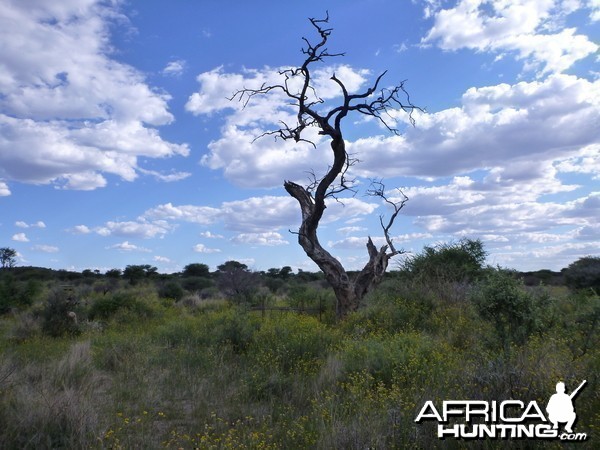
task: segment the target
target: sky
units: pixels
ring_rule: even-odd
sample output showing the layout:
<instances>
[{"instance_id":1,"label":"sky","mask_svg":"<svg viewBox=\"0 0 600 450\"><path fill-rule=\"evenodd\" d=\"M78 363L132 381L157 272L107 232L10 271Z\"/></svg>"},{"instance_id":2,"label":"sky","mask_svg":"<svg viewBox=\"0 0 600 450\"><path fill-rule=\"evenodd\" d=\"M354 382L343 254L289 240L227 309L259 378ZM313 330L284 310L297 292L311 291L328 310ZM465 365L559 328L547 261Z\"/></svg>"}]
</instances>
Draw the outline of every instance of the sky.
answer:
<instances>
[{"instance_id":1,"label":"sky","mask_svg":"<svg viewBox=\"0 0 600 450\"><path fill-rule=\"evenodd\" d=\"M379 199L366 195L370 180L382 180L391 198L401 190L409 199L390 232L396 247L414 255L428 245L456 242L463 238L483 240L490 264L524 271L544 269L560 270L584 255L600 256L600 1L596 0L392 0L282 1L185 0L0 0L0 245L18 251L17 265L73 270L122 269L131 264L151 264L164 273L179 272L189 263L205 263L213 270L227 260L238 260L255 271L284 266L311 271L318 270L298 246L295 233L300 223L299 205L283 189L284 179L308 184L311 171L322 174L332 160L328 142L312 130L306 132L315 145L258 137L281 126L279 120L293 120L294 110L277 91L245 103L231 98L237 90L282 82L278 72L303 64L303 37L314 43L318 38L308 19L329 16L329 51L344 54L314 66L313 81L325 109L340 100L340 89L330 78L334 73L352 93L365 92L384 71L383 88L403 83L413 103L419 107L412 126L405 112L392 112L387 121L401 132L398 136L363 116L348 116L342 125L348 151L361 162L351 168L358 192L329 203L320 227L320 241L349 269L359 269L368 259L365 243L370 235L376 244L384 244L379 218L393 212Z\"/></svg>"}]
</instances>

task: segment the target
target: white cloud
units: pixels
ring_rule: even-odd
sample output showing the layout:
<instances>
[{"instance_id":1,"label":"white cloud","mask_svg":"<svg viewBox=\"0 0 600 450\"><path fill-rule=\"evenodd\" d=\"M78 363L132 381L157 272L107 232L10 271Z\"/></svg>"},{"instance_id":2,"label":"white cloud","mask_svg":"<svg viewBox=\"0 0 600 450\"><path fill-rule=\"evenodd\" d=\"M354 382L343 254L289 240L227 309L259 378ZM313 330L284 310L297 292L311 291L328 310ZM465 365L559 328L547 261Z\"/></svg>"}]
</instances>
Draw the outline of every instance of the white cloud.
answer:
<instances>
[{"instance_id":1,"label":"white cloud","mask_svg":"<svg viewBox=\"0 0 600 450\"><path fill-rule=\"evenodd\" d=\"M160 181L167 182L174 182L182 180L187 178L191 176L192 174L188 172L176 172L174 171L168 174L165 174L160 172L138 168L138 171L143 174L152 176L156 179Z\"/></svg>"},{"instance_id":2,"label":"white cloud","mask_svg":"<svg viewBox=\"0 0 600 450\"><path fill-rule=\"evenodd\" d=\"M18 242L29 242L29 240L26 235L25 233L17 233L12 236L12 240Z\"/></svg>"},{"instance_id":3,"label":"white cloud","mask_svg":"<svg viewBox=\"0 0 600 450\"><path fill-rule=\"evenodd\" d=\"M210 231L204 231L206 232L201 232L200 235L202 237L212 239L221 239L225 236L219 234L215 234Z\"/></svg>"},{"instance_id":4,"label":"white cloud","mask_svg":"<svg viewBox=\"0 0 600 450\"><path fill-rule=\"evenodd\" d=\"M172 226L164 221L145 222L141 221L131 221L117 222L109 221L103 226L94 228L94 231L101 236L119 236L141 238L148 238L161 237L172 230Z\"/></svg>"},{"instance_id":5,"label":"white cloud","mask_svg":"<svg viewBox=\"0 0 600 450\"><path fill-rule=\"evenodd\" d=\"M266 132L279 129L283 122L293 127L296 120L296 112L280 89L275 89L264 95L254 96L246 103L246 97L230 100L236 92L245 89L257 89L264 85L276 85L284 83L279 71L287 68L246 69L240 73L227 73L220 67L196 77L200 85L198 92L191 95L185 109L197 115L210 115L222 111L229 113L221 132L221 137L209 144L209 153L202 158L202 164L214 170L223 169L225 177L231 182L241 187L267 187L280 186L285 179L304 181L308 172L312 170L321 174L330 162L331 156L329 147L325 145L319 146L323 139L316 128L306 128L303 138L313 142L317 145L317 149L304 142L283 141L272 136L257 138ZM366 82L370 73L366 70L353 68L347 65L338 65L315 70L311 79L320 98L327 102L340 96L339 86L330 79L333 74L343 81L350 93L359 90ZM290 92L300 88L300 79L287 80Z\"/></svg>"},{"instance_id":6,"label":"white cloud","mask_svg":"<svg viewBox=\"0 0 600 450\"><path fill-rule=\"evenodd\" d=\"M153 260L157 262L169 263L172 261L167 257L156 255L153 258Z\"/></svg>"},{"instance_id":7,"label":"white cloud","mask_svg":"<svg viewBox=\"0 0 600 450\"><path fill-rule=\"evenodd\" d=\"M127 241L123 241L125 242L120 243L107 247L107 249L116 249L120 251L127 252L141 252L148 253L152 251L148 249L143 247L140 247Z\"/></svg>"},{"instance_id":8,"label":"white cloud","mask_svg":"<svg viewBox=\"0 0 600 450\"><path fill-rule=\"evenodd\" d=\"M352 236L336 241L329 241L328 246L332 248L365 248L368 241L368 237L362 237ZM376 246L380 246L385 245L385 237L372 237L372 241Z\"/></svg>"},{"instance_id":9,"label":"white cloud","mask_svg":"<svg viewBox=\"0 0 600 450\"><path fill-rule=\"evenodd\" d=\"M36 245L32 247L33 250L42 252L47 253L55 253L59 251L59 248L55 246L40 244L41 245Z\"/></svg>"},{"instance_id":10,"label":"white cloud","mask_svg":"<svg viewBox=\"0 0 600 450\"><path fill-rule=\"evenodd\" d=\"M242 233L238 235L231 239L231 241L237 244L251 245L268 246L286 245L290 243L285 240L281 234L277 232L264 232L262 233Z\"/></svg>"},{"instance_id":11,"label":"white cloud","mask_svg":"<svg viewBox=\"0 0 600 450\"><path fill-rule=\"evenodd\" d=\"M347 235L363 231L367 231L365 227L353 226L350 226L346 227L338 228L337 232Z\"/></svg>"},{"instance_id":12,"label":"white cloud","mask_svg":"<svg viewBox=\"0 0 600 450\"><path fill-rule=\"evenodd\" d=\"M177 222L185 222L205 225L222 224L225 228L240 233L231 240L238 243L250 242L261 245L272 245L285 243L278 230L296 230L300 224L301 214L296 200L289 196L262 196L233 201L224 202L218 207L195 205L174 205L170 203L159 205L144 212L137 221L108 222L103 226L94 228L93 231L103 236L116 235L144 238L161 237L175 227ZM328 202L327 214L323 217L323 224L369 215L378 208L377 204L365 202L355 198L347 198L342 203L332 200ZM223 238L223 235L206 231L199 234L202 238ZM72 231L82 234L91 230L86 226L77 226ZM206 248L201 244L200 249L205 252Z\"/></svg>"},{"instance_id":13,"label":"white cloud","mask_svg":"<svg viewBox=\"0 0 600 450\"><path fill-rule=\"evenodd\" d=\"M88 234L92 232L92 231L90 228L85 225L76 225L78 226L74 226L71 230L74 234Z\"/></svg>"},{"instance_id":14,"label":"white cloud","mask_svg":"<svg viewBox=\"0 0 600 450\"><path fill-rule=\"evenodd\" d=\"M563 28L560 21L566 16L584 6L583 3L551 0L539 1L508 0L503 2L482 0L460 0L453 8L439 9L439 5L434 5L436 10L433 14L435 23L421 43L425 44L436 43L444 50L457 50L463 48L500 53L513 52L519 60L524 60L526 69L538 70L540 74L563 72L576 62L596 52L599 47L584 35L576 34L575 28ZM431 11L431 3L426 10Z\"/></svg>"},{"instance_id":15,"label":"white cloud","mask_svg":"<svg viewBox=\"0 0 600 450\"><path fill-rule=\"evenodd\" d=\"M221 207L222 217L226 227L236 231L260 233L261 232L276 230L282 227L293 227L295 223L299 223L300 213L296 202L292 197L274 196L265 196L261 197L252 197L247 199L236 201L224 202Z\"/></svg>"},{"instance_id":16,"label":"white cloud","mask_svg":"<svg viewBox=\"0 0 600 450\"><path fill-rule=\"evenodd\" d=\"M287 229L297 229L301 220L301 214L299 206L296 200L289 196L264 196L260 197L253 197L243 200L228 202L224 202L221 208L224 222L227 228L238 231L258 233L282 228ZM332 199L327 202L327 211L322 220L322 224L369 214L373 212L379 205L368 203L355 198L348 198L338 202Z\"/></svg>"},{"instance_id":17,"label":"white cloud","mask_svg":"<svg viewBox=\"0 0 600 450\"><path fill-rule=\"evenodd\" d=\"M219 249L206 247L204 244L197 244L193 247L193 251L199 253L203 253L207 254L214 253L218 253L222 251Z\"/></svg>"},{"instance_id":18,"label":"white cloud","mask_svg":"<svg viewBox=\"0 0 600 450\"><path fill-rule=\"evenodd\" d=\"M46 228L46 224L42 221L38 221L34 223L30 224L27 223L23 221L16 221L14 225L20 228Z\"/></svg>"},{"instance_id":19,"label":"white cloud","mask_svg":"<svg viewBox=\"0 0 600 450\"><path fill-rule=\"evenodd\" d=\"M358 248L365 249L370 236L351 236L337 241L329 241L328 246L341 249L356 249ZM390 236L395 247L400 243L411 242L418 240L431 238L433 234L427 233L411 233L395 236ZM373 235L371 238L373 242L376 246L380 246L387 245L387 243L384 236ZM382 235L382 232L378 233Z\"/></svg>"},{"instance_id":20,"label":"white cloud","mask_svg":"<svg viewBox=\"0 0 600 450\"><path fill-rule=\"evenodd\" d=\"M95 0L80 2L30 2L6 1L0 11L0 39L3 43L3 69L0 78L0 90L3 94L0 100L0 133L4 138L0 144L0 176L5 184L11 180L37 184L56 183L60 188L90 190L106 186L105 172L130 181L136 178L138 156L163 157L189 154L186 144L174 144L164 141L153 127L169 123L174 119L167 107L168 96L149 87L141 74L131 67L110 58L109 25L118 15L118 2L105 3Z\"/></svg>"},{"instance_id":21,"label":"white cloud","mask_svg":"<svg viewBox=\"0 0 600 450\"><path fill-rule=\"evenodd\" d=\"M438 177L464 174L477 169L503 168L507 171L514 171L513 165L528 165L533 171L529 179L535 179L538 172L534 167L541 161L551 162L579 156L582 151L588 156L587 146L597 143L600 138L598 124L600 120L600 80L590 81L566 75L554 75L543 81L526 82L468 89L462 97L462 106L431 113L416 113L417 127L408 129L403 136L378 136L360 139L350 144L348 150L358 155L362 162L352 169L358 175L367 177L396 176Z\"/></svg>"},{"instance_id":22,"label":"white cloud","mask_svg":"<svg viewBox=\"0 0 600 450\"><path fill-rule=\"evenodd\" d=\"M182 60L175 60L169 62L162 71L163 75L172 76L177 76L181 75L184 71L186 67L186 61Z\"/></svg>"},{"instance_id":23,"label":"white cloud","mask_svg":"<svg viewBox=\"0 0 600 450\"><path fill-rule=\"evenodd\" d=\"M0 197L4 196L8 196L11 195L11 192L8 186L4 181L0 180Z\"/></svg>"},{"instance_id":24,"label":"white cloud","mask_svg":"<svg viewBox=\"0 0 600 450\"><path fill-rule=\"evenodd\" d=\"M574 156L557 161L556 167L559 172L564 173L573 173L590 174L596 180L600 179L600 144L593 144L583 148Z\"/></svg>"},{"instance_id":25,"label":"white cloud","mask_svg":"<svg viewBox=\"0 0 600 450\"><path fill-rule=\"evenodd\" d=\"M146 211L143 215L144 218L160 220L182 221L206 225L214 223L220 215L220 210L216 208L205 206L185 205L175 206L171 203L166 203Z\"/></svg>"}]
</instances>

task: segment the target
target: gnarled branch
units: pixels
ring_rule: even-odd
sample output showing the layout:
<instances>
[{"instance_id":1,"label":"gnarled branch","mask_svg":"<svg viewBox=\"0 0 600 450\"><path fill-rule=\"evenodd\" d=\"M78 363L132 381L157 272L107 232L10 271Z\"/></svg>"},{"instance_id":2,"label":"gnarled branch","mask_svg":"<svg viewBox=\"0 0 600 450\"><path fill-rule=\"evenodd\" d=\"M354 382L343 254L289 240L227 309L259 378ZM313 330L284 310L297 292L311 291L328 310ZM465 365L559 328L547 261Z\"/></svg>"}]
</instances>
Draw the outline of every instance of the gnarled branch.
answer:
<instances>
[{"instance_id":1,"label":"gnarled branch","mask_svg":"<svg viewBox=\"0 0 600 450\"><path fill-rule=\"evenodd\" d=\"M283 79L280 84L268 85L264 84L258 89L245 88L233 94L231 98L242 102L245 107L254 96L279 91L286 96L297 111L295 124L282 123L281 129L264 133L258 138L270 135L286 140L310 142L316 147L315 143L302 137L306 127L319 127L319 135L329 137L333 160L323 176L319 179L313 172L309 184L305 187L290 181L284 183L285 190L298 201L302 214L302 220L298 233L298 241L307 254L320 268L336 293L338 317L343 317L350 311L356 309L362 298L369 290L380 282L387 267L389 258L403 252L395 248L390 233L391 227L408 199L400 190L402 198L394 203L385 193L385 187L381 181L373 181L368 194L380 197L393 208L393 212L386 224L380 216L380 221L387 244L378 249L369 236L367 244L369 260L362 270L351 278L341 263L322 247L318 239L317 230L326 207L326 199L333 198L339 201L339 195L347 191L354 191L355 181L347 176L348 170L359 161L347 152L342 130L343 119L350 113L356 113L375 118L392 133L399 134L398 130L393 126L392 110L404 110L414 124L412 113L420 108L412 104L403 82L393 87L380 87L387 72L381 73L370 87L360 93L350 93L343 81L334 74L330 78L339 87L342 98L341 103L323 112L324 101L318 94L312 81L312 68L314 63L321 63L332 57L341 57L344 53L331 53L326 46L332 29L325 26L329 21L329 14L323 19L309 19L321 39L315 44L303 37L305 45L302 51L306 58L300 67L283 70L279 72ZM290 81L300 76L301 83L299 88Z\"/></svg>"}]
</instances>

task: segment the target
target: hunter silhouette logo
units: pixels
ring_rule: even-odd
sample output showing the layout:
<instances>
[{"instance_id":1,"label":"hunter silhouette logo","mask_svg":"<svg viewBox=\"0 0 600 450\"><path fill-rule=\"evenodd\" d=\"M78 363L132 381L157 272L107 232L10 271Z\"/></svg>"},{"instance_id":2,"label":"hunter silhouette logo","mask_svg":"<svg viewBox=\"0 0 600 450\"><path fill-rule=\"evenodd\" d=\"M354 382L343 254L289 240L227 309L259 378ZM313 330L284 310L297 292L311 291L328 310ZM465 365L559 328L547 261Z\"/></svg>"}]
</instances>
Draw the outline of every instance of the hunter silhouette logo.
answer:
<instances>
[{"instance_id":1,"label":"hunter silhouette logo","mask_svg":"<svg viewBox=\"0 0 600 450\"><path fill-rule=\"evenodd\" d=\"M499 401L469 400L446 400L437 408L433 401L426 401L417 416L414 422L432 421L437 422L437 438L442 439L452 438L459 439L556 439L563 441L585 441L588 434L580 432L576 433L572 430L577 418L573 402L586 383L585 379L581 384L568 395L565 391L565 383L561 381L556 384L556 393L551 396L546 407L546 414L535 400L527 402L515 399ZM559 430L564 423L564 431Z\"/></svg>"},{"instance_id":2,"label":"hunter silhouette logo","mask_svg":"<svg viewBox=\"0 0 600 450\"><path fill-rule=\"evenodd\" d=\"M558 422L566 423L565 430L568 433L573 433L572 429L573 425L576 420L576 414L573 404L573 400L578 393L585 384L587 380L583 380L583 382L569 395L565 393L565 384L562 382L558 382L556 386L556 394L552 395L547 406L548 417L553 425L553 429L558 429Z\"/></svg>"}]
</instances>

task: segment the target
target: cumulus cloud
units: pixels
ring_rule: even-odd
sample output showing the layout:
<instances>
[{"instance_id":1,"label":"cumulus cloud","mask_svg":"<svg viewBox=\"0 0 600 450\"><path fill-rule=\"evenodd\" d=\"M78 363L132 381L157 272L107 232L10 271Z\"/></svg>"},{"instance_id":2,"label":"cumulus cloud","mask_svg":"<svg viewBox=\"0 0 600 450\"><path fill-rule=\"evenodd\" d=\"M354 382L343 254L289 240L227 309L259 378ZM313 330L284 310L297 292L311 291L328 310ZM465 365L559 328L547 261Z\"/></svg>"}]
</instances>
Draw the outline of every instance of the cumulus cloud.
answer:
<instances>
[{"instance_id":1,"label":"cumulus cloud","mask_svg":"<svg viewBox=\"0 0 600 450\"><path fill-rule=\"evenodd\" d=\"M144 222L146 221L127 221L119 222L109 221L103 226L94 228L94 231L101 236L117 236L141 238L150 238L161 237L172 230L172 226L164 221Z\"/></svg>"},{"instance_id":2,"label":"cumulus cloud","mask_svg":"<svg viewBox=\"0 0 600 450\"><path fill-rule=\"evenodd\" d=\"M278 196L267 195L259 197L252 197L241 200L224 202L218 207L195 205L175 205L168 203L151 208L142 214L142 220L174 222L189 222L204 225L219 223L223 224L227 229L246 233L261 233L274 231L280 228L288 229L297 227L300 222L300 212L297 201L289 196ZM328 202L327 215L323 219L323 223L364 216L373 212L379 205L354 198L344 199L342 203L332 200ZM217 237L214 235L208 234L203 237Z\"/></svg>"},{"instance_id":3,"label":"cumulus cloud","mask_svg":"<svg viewBox=\"0 0 600 450\"><path fill-rule=\"evenodd\" d=\"M225 236L219 234L215 234L210 231L204 231L206 232L201 232L200 235L202 237L212 239L221 239Z\"/></svg>"},{"instance_id":4,"label":"cumulus cloud","mask_svg":"<svg viewBox=\"0 0 600 450\"><path fill-rule=\"evenodd\" d=\"M23 221L16 221L14 225L20 228L46 228L46 224L42 221L38 221L34 223L30 224L27 223Z\"/></svg>"},{"instance_id":5,"label":"cumulus cloud","mask_svg":"<svg viewBox=\"0 0 600 450\"><path fill-rule=\"evenodd\" d=\"M468 43L467 36L444 34L434 27L427 37L427 42L458 49L467 47L477 51L514 52L528 64L539 63L540 79L469 88L463 94L459 105L435 112L415 112L416 127L407 127L403 135L376 135L347 142L347 150L361 161L350 170L359 180L403 177L404 189L410 200L403 212L427 236L448 239L465 236L486 239L498 247L511 239L520 245L546 245L562 234L557 229L564 227L584 238L595 234L587 214L594 200L594 194L586 195L573 176L566 183L564 174L583 175L597 179L600 175L600 80L589 80L560 72L588 54L591 48L589 40L555 22L545 11L557 12L547 3L522 7L513 2L485 3L474 1L483 8L468 18L482 23L474 32L483 39L479 48ZM311 169L318 174L327 166L329 154L326 143L316 136L316 148L257 136L279 127L277 121L293 120L293 111L276 94L251 98L247 106L227 100L238 89L275 83L275 70L267 68L230 73L220 68L199 75L200 90L188 100L188 109L196 114L212 115L223 112L221 136L209 144L209 151L201 163L214 170L222 170L227 180L244 187L275 187L285 179L297 180L298 175ZM300 221L297 205L291 198L264 197L260 200L277 206L264 208L264 217L253 220L259 201L246 200L223 205L219 216L228 228L245 234L271 232ZM322 224L344 219L348 224L372 213L381 205L364 202L354 203L345 201L352 214L344 215L344 208L334 203L330 204ZM345 227L340 231L352 236L329 244L339 248L364 245L365 239L356 236L353 228ZM429 1L430 16L442 24L441 2ZM347 67L348 73L356 74L356 86L361 87L369 73ZM555 5L565 17L580 4L568 8L567 2ZM390 114L400 128L407 119L405 114ZM551 200L552 196L575 199L572 204ZM326 90L325 105L337 92ZM553 39L564 40L568 45L554 46ZM541 7L539 18L531 11ZM466 4L457 5L470 14ZM518 42L519 46L509 47L508 42ZM476 14L492 16L484 20ZM461 25L456 33L469 28ZM551 54L556 48L560 55Z\"/></svg>"},{"instance_id":6,"label":"cumulus cloud","mask_svg":"<svg viewBox=\"0 0 600 450\"><path fill-rule=\"evenodd\" d=\"M252 97L248 103L246 97L234 97L235 93L243 89L257 89L264 85L276 85L284 83L280 72L288 67L255 69L245 69L239 73L226 73L222 66L211 71L202 73L197 78L200 85L199 90L190 96L185 108L196 115L212 115L218 112L228 113L221 131L221 137L208 145L209 153L202 158L201 163L214 170L222 169L226 178L231 182L242 187L267 187L280 186L284 179L305 181L305 174L312 170L318 173L325 171L331 158L329 146L319 144L324 141L316 129L307 129L303 137L317 145L316 150L312 145L302 142L275 140L273 136L262 136L265 132L279 129L283 122L293 126L297 114L286 96L278 88L265 95ZM340 96L339 86L330 79L333 73L344 82L348 90L353 92L363 87L369 78L370 72L363 69L355 69L345 64L314 70L312 80L319 97L325 102L324 107L330 101ZM300 79L291 78L287 81L290 92L301 88Z\"/></svg>"},{"instance_id":7,"label":"cumulus cloud","mask_svg":"<svg viewBox=\"0 0 600 450\"><path fill-rule=\"evenodd\" d=\"M358 232L365 231L366 231L366 227L353 226L350 226L346 227L342 227L337 230L340 233L347 235Z\"/></svg>"},{"instance_id":8,"label":"cumulus cloud","mask_svg":"<svg viewBox=\"0 0 600 450\"><path fill-rule=\"evenodd\" d=\"M486 0L459 0L454 7L443 9L429 1L426 9L434 18L434 25L422 41L423 45L434 43L444 50L455 50L467 48L479 51L488 51L503 54L509 51L525 63L525 68L537 70L539 75L562 72L569 68L576 62L596 52L599 46L584 35L578 34L576 29L563 27L561 21L566 16L583 7L584 3L565 1L528 1L512 0L499 2ZM432 15L432 7L436 10Z\"/></svg>"},{"instance_id":9,"label":"cumulus cloud","mask_svg":"<svg viewBox=\"0 0 600 450\"><path fill-rule=\"evenodd\" d=\"M221 212L224 223L227 228L235 231L250 232L258 233L277 229L283 227L291 227L294 223L298 221L299 213L296 201L292 197L274 196L263 196L261 197L252 197L247 199L236 201L224 202L221 207Z\"/></svg>"},{"instance_id":10,"label":"cumulus cloud","mask_svg":"<svg viewBox=\"0 0 600 450\"><path fill-rule=\"evenodd\" d=\"M239 244L249 245L270 246L286 245L290 243L285 240L281 234L277 232L265 232L263 233L243 233L239 234L231 239L232 242Z\"/></svg>"},{"instance_id":11,"label":"cumulus cloud","mask_svg":"<svg viewBox=\"0 0 600 450\"><path fill-rule=\"evenodd\" d=\"M8 186L4 181L0 180L0 197L4 196L8 196L11 195L11 192Z\"/></svg>"},{"instance_id":12,"label":"cumulus cloud","mask_svg":"<svg viewBox=\"0 0 600 450\"><path fill-rule=\"evenodd\" d=\"M88 226L84 225L76 225L78 226L74 226L70 231L75 234L88 234L92 232L92 231Z\"/></svg>"},{"instance_id":13,"label":"cumulus cloud","mask_svg":"<svg viewBox=\"0 0 600 450\"><path fill-rule=\"evenodd\" d=\"M29 242L29 240L26 235L25 233L17 233L12 236L12 240L18 242Z\"/></svg>"},{"instance_id":14,"label":"cumulus cloud","mask_svg":"<svg viewBox=\"0 0 600 450\"><path fill-rule=\"evenodd\" d=\"M143 217L154 220L162 220L181 221L207 225L215 222L221 214L220 209L206 206L184 205L175 206L171 203L166 203L150 209L143 214Z\"/></svg>"},{"instance_id":15,"label":"cumulus cloud","mask_svg":"<svg viewBox=\"0 0 600 450\"><path fill-rule=\"evenodd\" d=\"M0 136L0 176L5 184L10 180L37 184L56 183L60 188L86 190L97 189L108 184L103 174L114 174L128 181L135 180L139 156L151 157L186 156L189 152L187 145L170 143L162 139L154 127L170 123L174 119L167 107L168 95L153 90L136 70L110 57L109 28L111 20L118 16L118 2L107 3L94 0L79 2L21 2L8 0L0 11L0 38L3 43L3 70L0 79Z\"/></svg>"},{"instance_id":16,"label":"cumulus cloud","mask_svg":"<svg viewBox=\"0 0 600 450\"><path fill-rule=\"evenodd\" d=\"M127 241L123 241L125 242L120 243L107 247L107 249L116 249L123 252L142 252L147 253L151 252L151 250L143 247L140 247Z\"/></svg>"},{"instance_id":17,"label":"cumulus cloud","mask_svg":"<svg viewBox=\"0 0 600 450\"><path fill-rule=\"evenodd\" d=\"M167 174L155 171L139 168L138 171L143 174L151 176L160 181L167 182L173 182L182 180L187 178L191 176L191 173L187 172L177 172L173 171L173 172Z\"/></svg>"},{"instance_id":18,"label":"cumulus cloud","mask_svg":"<svg viewBox=\"0 0 600 450\"><path fill-rule=\"evenodd\" d=\"M416 115L417 127L408 129L404 136L378 136L359 139L349 145L349 150L359 155L362 162L353 169L356 173L364 177L395 176L438 177L462 174L473 170L508 166L542 160L551 161L577 157L588 146L598 142L600 133L597 125L600 121L600 80L590 81L567 75L555 75L543 81L524 82L468 89L463 96L461 106L432 113L420 113Z\"/></svg>"},{"instance_id":19,"label":"cumulus cloud","mask_svg":"<svg viewBox=\"0 0 600 450\"><path fill-rule=\"evenodd\" d=\"M203 244L197 244L193 247L193 251L199 253L211 254L212 253L220 253L221 251L220 249L214 248L209 248L207 247Z\"/></svg>"},{"instance_id":20,"label":"cumulus cloud","mask_svg":"<svg viewBox=\"0 0 600 450\"><path fill-rule=\"evenodd\" d=\"M59 250L59 248L55 246L47 245L43 244L39 244L32 247L32 250L47 253L57 253Z\"/></svg>"},{"instance_id":21,"label":"cumulus cloud","mask_svg":"<svg viewBox=\"0 0 600 450\"><path fill-rule=\"evenodd\" d=\"M359 248L364 249L370 237L365 235L363 236L350 236L337 241L329 241L328 245L333 248L346 249L355 249ZM409 233L401 235L391 236L394 245L401 243L413 242L417 240L432 238L432 234L428 233ZM385 239L383 236L371 236L371 239L376 246L388 245Z\"/></svg>"},{"instance_id":22,"label":"cumulus cloud","mask_svg":"<svg viewBox=\"0 0 600 450\"><path fill-rule=\"evenodd\" d=\"M186 61L182 60L175 60L169 62L162 71L163 75L172 76L177 76L181 75L184 71L186 67Z\"/></svg>"}]
</instances>

